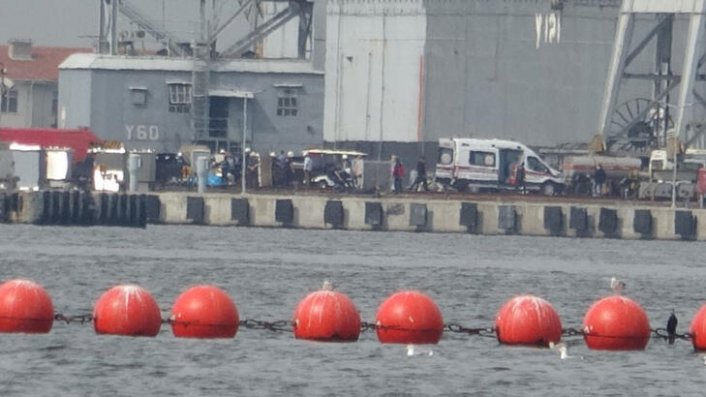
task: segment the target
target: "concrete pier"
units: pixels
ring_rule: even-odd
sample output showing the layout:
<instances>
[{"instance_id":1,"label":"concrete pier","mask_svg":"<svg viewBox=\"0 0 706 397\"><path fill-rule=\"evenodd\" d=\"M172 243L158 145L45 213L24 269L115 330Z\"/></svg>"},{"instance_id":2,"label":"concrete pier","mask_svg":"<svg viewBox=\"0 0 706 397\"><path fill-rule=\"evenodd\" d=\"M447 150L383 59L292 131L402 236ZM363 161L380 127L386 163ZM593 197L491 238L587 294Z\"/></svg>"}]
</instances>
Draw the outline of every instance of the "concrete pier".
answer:
<instances>
[{"instance_id":1,"label":"concrete pier","mask_svg":"<svg viewBox=\"0 0 706 397\"><path fill-rule=\"evenodd\" d=\"M291 196L259 194L242 196L217 193L198 194L194 193L159 193L159 222L167 224L196 224L228 226L285 227L309 229L330 229L454 233L472 233L486 235L562 236L569 237L674 240L706 240L706 210L662 207L618 202L581 204L556 201L546 202L472 200L420 197L383 197L296 195Z\"/></svg>"},{"instance_id":2,"label":"concrete pier","mask_svg":"<svg viewBox=\"0 0 706 397\"><path fill-rule=\"evenodd\" d=\"M542 200L539 196L526 199L498 196L487 196L475 200L471 197L389 196L380 198L360 196L301 194L251 194L243 195L222 193L166 192L148 194L94 193L75 191L38 191L0 194L0 222L48 225L95 225L143 227L148 223L254 227L281 227L311 229L329 229L451 233L469 233L485 235L511 235L702 241L706 239L706 209L673 208L647 203L613 201L571 202L558 199Z\"/></svg>"}]
</instances>

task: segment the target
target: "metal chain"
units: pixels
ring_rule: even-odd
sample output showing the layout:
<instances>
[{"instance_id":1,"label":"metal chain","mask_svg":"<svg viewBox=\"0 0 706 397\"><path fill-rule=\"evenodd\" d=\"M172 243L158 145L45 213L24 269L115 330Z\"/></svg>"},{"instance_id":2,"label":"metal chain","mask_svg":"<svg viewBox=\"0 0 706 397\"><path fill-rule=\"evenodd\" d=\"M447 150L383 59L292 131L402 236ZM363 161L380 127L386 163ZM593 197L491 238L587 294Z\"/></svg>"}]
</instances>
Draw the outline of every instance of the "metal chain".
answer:
<instances>
[{"instance_id":1,"label":"metal chain","mask_svg":"<svg viewBox=\"0 0 706 397\"><path fill-rule=\"evenodd\" d=\"M294 322L287 320L283 320L271 322L250 319L241 320L239 324L244 327L250 329L261 330L280 331L293 332Z\"/></svg>"},{"instance_id":2,"label":"metal chain","mask_svg":"<svg viewBox=\"0 0 706 397\"><path fill-rule=\"evenodd\" d=\"M666 340L678 339L683 340L689 340L693 339L693 335L690 333L679 334L677 333L670 335L666 328L658 328L656 329L652 329L651 332L655 338L660 338Z\"/></svg>"},{"instance_id":3,"label":"metal chain","mask_svg":"<svg viewBox=\"0 0 706 397\"><path fill-rule=\"evenodd\" d=\"M239 325L245 328L256 330L267 330L275 332L293 332L294 322L288 320L270 321L266 321L251 319L240 320ZM477 335L483 337L496 338L496 329L491 327L475 328L469 328L457 323L444 324L444 331L461 334L470 335ZM692 340L694 335L687 333L670 335L665 328L650 329L651 337L667 340ZM60 313L54 315L54 320L63 322L67 324L76 323L82 324L91 323L94 319L92 315L88 314L68 316ZM405 330L401 327L387 326L383 326L368 322L361 322L360 332L376 331L380 329L385 330ZM589 335L583 329L569 328L564 328L561 334L564 337L585 336ZM172 324L171 318L162 319L162 324ZM431 329L427 331L436 331Z\"/></svg>"},{"instance_id":4,"label":"metal chain","mask_svg":"<svg viewBox=\"0 0 706 397\"><path fill-rule=\"evenodd\" d=\"M566 329L562 329L562 336L568 336L566 337L575 336L583 336L585 335L584 331L580 329L570 328L564 328Z\"/></svg>"},{"instance_id":5,"label":"metal chain","mask_svg":"<svg viewBox=\"0 0 706 397\"><path fill-rule=\"evenodd\" d=\"M67 324L74 323L81 323L79 324L89 323L93 321L93 316L89 314L81 315L70 316L66 316L62 314L56 314L53 318L57 321L62 321Z\"/></svg>"},{"instance_id":6,"label":"metal chain","mask_svg":"<svg viewBox=\"0 0 706 397\"><path fill-rule=\"evenodd\" d=\"M496 338L496 330L493 328L468 328L463 326L459 324L452 323L450 324L446 324L444 328L447 331L455 333L461 333L469 335L476 335L485 337Z\"/></svg>"}]
</instances>

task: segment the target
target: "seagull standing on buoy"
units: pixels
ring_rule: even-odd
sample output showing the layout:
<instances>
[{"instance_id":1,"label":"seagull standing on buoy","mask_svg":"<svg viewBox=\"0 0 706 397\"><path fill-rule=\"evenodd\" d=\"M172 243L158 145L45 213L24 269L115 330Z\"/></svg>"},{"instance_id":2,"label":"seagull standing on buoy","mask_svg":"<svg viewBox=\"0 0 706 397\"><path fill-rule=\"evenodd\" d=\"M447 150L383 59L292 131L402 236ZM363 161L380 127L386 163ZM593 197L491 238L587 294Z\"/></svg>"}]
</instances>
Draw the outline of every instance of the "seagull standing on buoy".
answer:
<instances>
[{"instance_id":1,"label":"seagull standing on buoy","mask_svg":"<svg viewBox=\"0 0 706 397\"><path fill-rule=\"evenodd\" d=\"M673 344L675 340L676 336L676 332L678 321L678 320L675 314L674 309L672 309L671 314L668 320L666 330L667 328L668 338L668 342L669 344Z\"/></svg>"},{"instance_id":2,"label":"seagull standing on buoy","mask_svg":"<svg viewBox=\"0 0 706 397\"><path fill-rule=\"evenodd\" d=\"M321 290L326 291L332 291L334 290L334 286L332 282L328 280L325 280L322 285Z\"/></svg>"},{"instance_id":3,"label":"seagull standing on buoy","mask_svg":"<svg viewBox=\"0 0 706 397\"><path fill-rule=\"evenodd\" d=\"M621 295L622 291L626 286L626 285L623 281L619 280L615 277L612 277L611 280L610 284L611 288L616 295Z\"/></svg>"}]
</instances>

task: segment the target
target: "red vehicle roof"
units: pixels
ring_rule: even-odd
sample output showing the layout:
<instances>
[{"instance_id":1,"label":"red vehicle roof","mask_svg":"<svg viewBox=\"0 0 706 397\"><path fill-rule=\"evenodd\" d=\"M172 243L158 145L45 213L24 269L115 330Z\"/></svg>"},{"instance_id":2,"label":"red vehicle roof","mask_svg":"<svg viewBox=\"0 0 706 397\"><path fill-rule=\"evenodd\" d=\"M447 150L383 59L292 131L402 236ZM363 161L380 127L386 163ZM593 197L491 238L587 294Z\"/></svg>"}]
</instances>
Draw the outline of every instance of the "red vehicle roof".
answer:
<instances>
[{"instance_id":1,"label":"red vehicle roof","mask_svg":"<svg viewBox=\"0 0 706 397\"><path fill-rule=\"evenodd\" d=\"M40 128L21 129L7 128L0 128L0 142L15 143L27 145L37 145L44 148L54 147L63 148L69 148L73 149L73 157L75 162L79 162L85 159L88 149L101 143L101 141L90 129L54 129L48 128L44 129Z\"/></svg>"}]
</instances>

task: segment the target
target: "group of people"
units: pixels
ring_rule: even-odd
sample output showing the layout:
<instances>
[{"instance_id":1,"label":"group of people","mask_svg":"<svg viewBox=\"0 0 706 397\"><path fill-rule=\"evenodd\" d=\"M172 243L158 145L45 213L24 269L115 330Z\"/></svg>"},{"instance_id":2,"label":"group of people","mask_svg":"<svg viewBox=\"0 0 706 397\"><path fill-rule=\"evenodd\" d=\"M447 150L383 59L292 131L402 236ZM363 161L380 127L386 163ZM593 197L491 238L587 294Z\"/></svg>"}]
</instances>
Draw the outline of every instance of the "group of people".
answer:
<instances>
[{"instance_id":1,"label":"group of people","mask_svg":"<svg viewBox=\"0 0 706 397\"><path fill-rule=\"evenodd\" d=\"M391 172L393 184L392 185L392 192L398 194L403 191L403 182L405 175L405 168L399 156L393 154L392 159L392 165ZM407 189L411 191L418 191L421 187L425 191L429 191L429 185L427 179L426 165L424 157L420 157L417 162L415 172L416 170L416 175L413 181Z\"/></svg>"},{"instance_id":2,"label":"group of people","mask_svg":"<svg viewBox=\"0 0 706 397\"><path fill-rule=\"evenodd\" d=\"M294 181L294 171L292 165L293 152L289 151L286 155L283 149L276 155L273 151L270 155L272 158L272 178L273 186L286 187L291 186Z\"/></svg>"},{"instance_id":3,"label":"group of people","mask_svg":"<svg viewBox=\"0 0 706 397\"><path fill-rule=\"evenodd\" d=\"M235 185L239 183L243 173L243 169L242 152L221 152L222 158L220 162L215 155L211 156L209 166L210 170L209 177L209 183L212 185L220 185L224 186ZM246 147L245 154L245 172L246 186L251 188L259 186L259 180L260 154ZM193 171L187 163L185 173L187 178Z\"/></svg>"},{"instance_id":4,"label":"group of people","mask_svg":"<svg viewBox=\"0 0 706 397\"><path fill-rule=\"evenodd\" d=\"M346 155L341 155L335 163L305 152L302 163L298 163L292 152L287 153L282 149L279 153L270 152L272 186L287 187L296 184L311 185L315 182L318 175L326 175L333 184L334 189L347 189L354 190L363 188L363 157L350 158ZM220 177L222 186L238 185L245 170L246 186L252 188L261 186L260 168L263 163L260 154L247 148L244 155L245 162L244 166L242 153L221 152L220 156L216 155L212 156L210 163L211 175ZM391 164L392 193L400 194L405 190L412 191L429 191L429 185L426 166L424 156L418 159L411 184L405 188L404 183L406 172L405 168L399 156L393 154Z\"/></svg>"}]
</instances>

